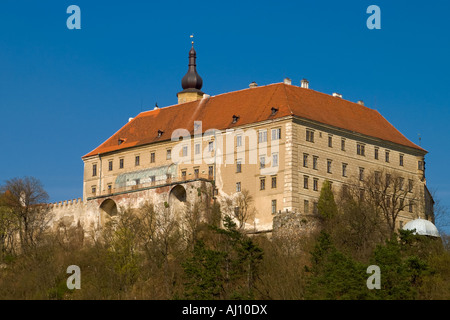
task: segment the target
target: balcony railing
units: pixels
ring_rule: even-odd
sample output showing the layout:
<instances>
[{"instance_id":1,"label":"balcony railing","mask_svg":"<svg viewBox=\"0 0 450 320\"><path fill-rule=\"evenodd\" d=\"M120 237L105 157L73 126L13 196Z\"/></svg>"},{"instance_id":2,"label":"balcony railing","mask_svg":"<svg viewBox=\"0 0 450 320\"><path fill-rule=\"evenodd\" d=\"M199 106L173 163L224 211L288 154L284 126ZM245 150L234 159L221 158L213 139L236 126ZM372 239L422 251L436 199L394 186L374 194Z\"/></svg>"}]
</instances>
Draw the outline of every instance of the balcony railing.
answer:
<instances>
[{"instance_id":1,"label":"balcony railing","mask_svg":"<svg viewBox=\"0 0 450 320\"><path fill-rule=\"evenodd\" d=\"M202 179L207 180L213 180L213 176L206 174L196 174L188 177L170 178L144 183L136 184L118 188L116 187L111 188L101 191L101 192L97 190L95 193L89 193L87 197L96 197L115 194L120 193L132 192L137 191L144 189L153 188L164 186L170 184L183 183L191 181L200 180Z\"/></svg>"}]
</instances>

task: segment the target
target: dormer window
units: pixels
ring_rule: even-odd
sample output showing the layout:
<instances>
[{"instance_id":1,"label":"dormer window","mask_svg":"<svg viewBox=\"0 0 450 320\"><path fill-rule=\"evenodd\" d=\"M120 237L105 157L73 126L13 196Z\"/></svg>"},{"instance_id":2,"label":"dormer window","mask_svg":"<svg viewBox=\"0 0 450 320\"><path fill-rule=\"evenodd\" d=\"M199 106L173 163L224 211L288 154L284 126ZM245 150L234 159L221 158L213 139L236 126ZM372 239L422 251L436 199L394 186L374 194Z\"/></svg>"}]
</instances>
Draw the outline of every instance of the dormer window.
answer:
<instances>
[{"instance_id":1,"label":"dormer window","mask_svg":"<svg viewBox=\"0 0 450 320\"><path fill-rule=\"evenodd\" d=\"M120 138L118 140L118 145L121 145L125 140L126 139Z\"/></svg>"},{"instance_id":2,"label":"dormer window","mask_svg":"<svg viewBox=\"0 0 450 320\"><path fill-rule=\"evenodd\" d=\"M158 138L161 137L164 132L162 130L158 130Z\"/></svg>"},{"instance_id":3,"label":"dormer window","mask_svg":"<svg viewBox=\"0 0 450 320\"><path fill-rule=\"evenodd\" d=\"M278 109L274 107L272 107L271 110L271 115L275 115L278 111Z\"/></svg>"},{"instance_id":4,"label":"dormer window","mask_svg":"<svg viewBox=\"0 0 450 320\"><path fill-rule=\"evenodd\" d=\"M235 115L233 115L232 123L236 123L238 121L240 117Z\"/></svg>"}]
</instances>

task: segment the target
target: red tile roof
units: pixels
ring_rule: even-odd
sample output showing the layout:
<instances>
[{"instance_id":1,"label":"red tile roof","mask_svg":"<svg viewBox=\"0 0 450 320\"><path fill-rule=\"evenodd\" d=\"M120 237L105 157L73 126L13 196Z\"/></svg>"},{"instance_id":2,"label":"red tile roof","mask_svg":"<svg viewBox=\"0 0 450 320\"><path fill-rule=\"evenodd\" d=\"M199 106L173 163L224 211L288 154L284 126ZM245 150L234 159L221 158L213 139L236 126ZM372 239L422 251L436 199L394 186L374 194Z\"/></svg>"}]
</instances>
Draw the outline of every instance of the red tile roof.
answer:
<instances>
[{"instance_id":1,"label":"red tile roof","mask_svg":"<svg viewBox=\"0 0 450 320\"><path fill-rule=\"evenodd\" d=\"M388 141L425 152L425 150L410 141L393 126L377 111L350 101L312 90L282 83L274 84L227 93L200 100L175 105L150 111L143 112L125 125L111 137L94 150L87 154L82 158L170 139L173 131L180 128L186 129L193 134L194 128L194 121L202 121L202 130L213 129L222 130L271 119L275 119L292 115L329 125L339 128ZM271 107L278 108L277 114L271 115ZM239 117L237 123L232 123L234 114ZM158 130L165 132L158 138ZM120 139L124 140L121 144L117 143Z\"/></svg>"}]
</instances>

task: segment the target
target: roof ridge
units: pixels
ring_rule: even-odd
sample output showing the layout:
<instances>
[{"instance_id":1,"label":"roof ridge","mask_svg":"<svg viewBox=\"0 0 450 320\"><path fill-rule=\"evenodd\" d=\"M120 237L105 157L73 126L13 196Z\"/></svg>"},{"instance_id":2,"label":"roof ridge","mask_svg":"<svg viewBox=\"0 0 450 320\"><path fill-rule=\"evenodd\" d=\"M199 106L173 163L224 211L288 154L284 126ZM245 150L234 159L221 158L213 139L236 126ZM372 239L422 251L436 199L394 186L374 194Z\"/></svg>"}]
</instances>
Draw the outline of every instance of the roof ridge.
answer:
<instances>
[{"instance_id":1,"label":"roof ridge","mask_svg":"<svg viewBox=\"0 0 450 320\"><path fill-rule=\"evenodd\" d=\"M253 88L246 88L213 96L207 95L201 99L145 111L140 113L130 121L124 125L98 147L87 154L82 158L89 156L154 142L163 141L158 137L154 137L156 129L162 125L169 131L192 122L197 117L210 127L221 128L228 128L230 124L227 118L237 111L245 115L242 124L253 123L274 118L265 113L273 104L283 106L283 112L279 113L275 118L283 116L292 115L370 136L423 151L427 151L411 141L396 128L376 110L349 100L335 97L325 93L282 82L278 82ZM116 138L129 138L127 141L118 146Z\"/></svg>"},{"instance_id":2,"label":"roof ridge","mask_svg":"<svg viewBox=\"0 0 450 320\"><path fill-rule=\"evenodd\" d=\"M210 98L213 98L225 95L232 94L243 91L248 90L252 90L266 87L276 85L283 85L283 83L272 83L266 85L255 87L257 88L244 88L239 90L222 93L215 95L209 95ZM199 102L203 100L204 99L199 99L201 100L197 100L180 103L158 108L159 109L154 109L140 112L137 116L141 115L142 114L164 109L169 108L180 106L193 103L194 102Z\"/></svg>"}]
</instances>

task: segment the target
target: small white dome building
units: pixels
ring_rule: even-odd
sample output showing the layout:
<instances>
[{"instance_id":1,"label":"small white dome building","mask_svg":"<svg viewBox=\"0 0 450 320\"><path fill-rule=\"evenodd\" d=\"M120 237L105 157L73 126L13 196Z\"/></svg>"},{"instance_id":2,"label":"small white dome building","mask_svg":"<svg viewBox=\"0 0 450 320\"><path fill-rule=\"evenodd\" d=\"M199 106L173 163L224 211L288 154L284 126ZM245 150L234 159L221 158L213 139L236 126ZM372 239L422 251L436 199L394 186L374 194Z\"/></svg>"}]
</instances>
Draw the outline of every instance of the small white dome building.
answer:
<instances>
[{"instance_id":1,"label":"small white dome building","mask_svg":"<svg viewBox=\"0 0 450 320\"><path fill-rule=\"evenodd\" d=\"M433 223L429 221L424 219L419 218L414 220L413 220L405 224L402 229L405 230L415 231L414 233L418 235L423 235L435 237L440 237L439 233L436 227Z\"/></svg>"}]
</instances>

